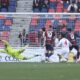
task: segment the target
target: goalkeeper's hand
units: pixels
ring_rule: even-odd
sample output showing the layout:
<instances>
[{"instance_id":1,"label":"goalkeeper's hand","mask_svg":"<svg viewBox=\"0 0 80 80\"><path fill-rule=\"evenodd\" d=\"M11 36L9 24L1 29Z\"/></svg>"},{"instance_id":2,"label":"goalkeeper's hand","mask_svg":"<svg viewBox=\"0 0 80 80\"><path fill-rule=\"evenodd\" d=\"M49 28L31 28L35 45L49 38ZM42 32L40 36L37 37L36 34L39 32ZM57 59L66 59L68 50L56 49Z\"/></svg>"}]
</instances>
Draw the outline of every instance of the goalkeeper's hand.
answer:
<instances>
[{"instance_id":1,"label":"goalkeeper's hand","mask_svg":"<svg viewBox=\"0 0 80 80\"><path fill-rule=\"evenodd\" d=\"M27 45L23 48L25 49L29 47L29 45Z\"/></svg>"}]
</instances>

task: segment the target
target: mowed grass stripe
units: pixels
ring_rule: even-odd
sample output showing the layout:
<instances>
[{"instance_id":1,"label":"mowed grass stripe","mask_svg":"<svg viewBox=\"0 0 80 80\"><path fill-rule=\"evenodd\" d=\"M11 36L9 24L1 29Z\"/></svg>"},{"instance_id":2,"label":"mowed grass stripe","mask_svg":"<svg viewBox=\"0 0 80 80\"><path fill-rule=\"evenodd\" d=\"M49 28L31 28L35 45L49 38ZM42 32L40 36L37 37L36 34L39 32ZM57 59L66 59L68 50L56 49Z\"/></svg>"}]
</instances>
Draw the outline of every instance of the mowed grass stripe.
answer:
<instances>
[{"instance_id":1,"label":"mowed grass stripe","mask_svg":"<svg viewBox=\"0 0 80 80\"><path fill-rule=\"evenodd\" d=\"M0 63L0 80L80 80L80 64L73 64L67 63L69 64L65 63Z\"/></svg>"}]
</instances>

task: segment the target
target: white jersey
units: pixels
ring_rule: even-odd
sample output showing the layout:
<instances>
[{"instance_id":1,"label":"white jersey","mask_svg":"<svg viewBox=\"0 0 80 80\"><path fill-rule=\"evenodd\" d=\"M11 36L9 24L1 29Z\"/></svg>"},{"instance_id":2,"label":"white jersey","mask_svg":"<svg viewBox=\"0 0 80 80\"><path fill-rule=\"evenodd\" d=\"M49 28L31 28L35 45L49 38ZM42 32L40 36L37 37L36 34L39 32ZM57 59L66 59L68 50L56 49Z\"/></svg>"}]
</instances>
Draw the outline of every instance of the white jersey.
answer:
<instances>
[{"instance_id":1,"label":"white jersey","mask_svg":"<svg viewBox=\"0 0 80 80\"><path fill-rule=\"evenodd\" d=\"M54 41L55 47L56 47L59 42L59 39L57 38L56 37Z\"/></svg>"},{"instance_id":2,"label":"white jersey","mask_svg":"<svg viewBox=\"0 0 80 80\"><path fill-rule=\"evenodd\" d=\"M57 47L65 48L69 48L69 47L71 44L69 40L65 38L62 38L57 45Z\"/></svg>"}]
</instances>

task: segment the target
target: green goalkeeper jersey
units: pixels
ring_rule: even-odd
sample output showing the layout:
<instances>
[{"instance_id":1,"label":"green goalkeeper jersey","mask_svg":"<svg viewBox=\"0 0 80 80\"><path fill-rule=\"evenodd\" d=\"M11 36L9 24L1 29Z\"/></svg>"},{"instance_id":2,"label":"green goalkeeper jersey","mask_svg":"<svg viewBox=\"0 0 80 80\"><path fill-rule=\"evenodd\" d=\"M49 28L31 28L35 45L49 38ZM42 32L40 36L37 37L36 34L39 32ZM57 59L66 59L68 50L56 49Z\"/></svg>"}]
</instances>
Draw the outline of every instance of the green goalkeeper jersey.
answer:
<instances>
[{"instance_id":1,"label":"green goalkeeper jersey","mask_svg":"<svg viewBox=\"0 0 80 80\"><path fill-rule=\"evenodd\" d=\"M10 55L13 57L17 58L18 59L24 60L31 59L37 56L40 56L38 55L34 55L30 57L26 57L21 55L22 52L26 50L24 49L27 47L22 48L17 50L11 47L11 46L7 41L3 40L2 41L5 47L4 50L0 50L0 52L9 54Z\"/></svg>"},{"instance_id":2,"label":"green goalkeeper jersey","mask_svg":"<svg viewBox=\"0 0 80 80\"><path fill-rule=\"evenodd\" d=\"M6 53L16 58L23 59L25 57L21 55L20 54L26 49L22 48L18 50L12 48L11 46L7 41L3 40L2 39L3 44L4 42L5 48L4 50L0 50L0 52Z\"/></svg>"}]
</instances>

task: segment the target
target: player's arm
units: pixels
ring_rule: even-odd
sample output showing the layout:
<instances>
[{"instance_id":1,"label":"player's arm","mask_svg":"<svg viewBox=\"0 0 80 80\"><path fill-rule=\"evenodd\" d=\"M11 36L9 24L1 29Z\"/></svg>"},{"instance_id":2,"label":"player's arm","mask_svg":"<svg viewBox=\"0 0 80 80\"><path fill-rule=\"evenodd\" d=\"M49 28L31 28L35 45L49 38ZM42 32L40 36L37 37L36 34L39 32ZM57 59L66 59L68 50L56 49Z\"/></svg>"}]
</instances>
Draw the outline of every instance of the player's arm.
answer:
<instances>
[{"instance_id":1,"label":"player's arm","mask_svg":"<svg viewBox=\"0 0 80 80\"><path fill-rule=\"evenodd\" d=\"M61 39L56 46L56 47L60 47L62 43Z\"/></svg>"},{"instance_id":2,"label":"player's arm","mask_svg":"<svg viewBox=\"0 0 80 80\"><path fill-rule=\"evenodd\" d=\"M4 45L10 46L11 45L7 42L9 41L4 40L0 40L1 41L5 44Z\"/></svg>"},{"instance_id":3,"label":"player's arm","mask_svg":"<svg viewBox=\"0 0 80 80\"><path fill-rule=\"evenodd\" d=\"M26 45L26 46L18 50L18 54L19 52L20 54L25 51L26 48L28 48L28 45Z\"/></svg>"},{"instance_id":4,"label":"player's arm","mask_svg":"<svg viewBox=\"0 0 80 80\"><path fill-rule=\"evenodd\" d=\"M72 44L69 40L69 46L72 46Z\"/></svg>"},{"instance_id":5,"label":"player's arm","mask_svg":"<svg viewBox=\"0 0 80 80\"><path fill-rule=\"evenodd\" d=\"M27 45L22 48L25 49L29 47L29 45Z\"/></svg>"},{"instance_id":6,"label":"player's arm","mask_svg":"<svg viewBox=\"0 0 80 80\"><path fill-rule=\"evenodd\" d=\"M20 49L24 51L25 49L29 47L29 45L27 45L22 48Z\"/></svg>"}]
</instances>

